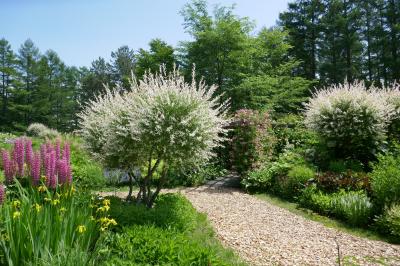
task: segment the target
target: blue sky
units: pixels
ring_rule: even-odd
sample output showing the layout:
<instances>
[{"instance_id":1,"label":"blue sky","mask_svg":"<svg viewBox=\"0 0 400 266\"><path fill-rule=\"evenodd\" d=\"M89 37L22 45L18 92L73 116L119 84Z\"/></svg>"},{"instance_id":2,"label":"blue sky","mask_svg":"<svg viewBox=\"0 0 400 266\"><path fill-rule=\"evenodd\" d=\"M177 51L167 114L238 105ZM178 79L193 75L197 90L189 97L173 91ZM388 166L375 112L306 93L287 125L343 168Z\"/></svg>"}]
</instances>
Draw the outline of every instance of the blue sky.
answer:
<instances>
[{"instance_id":1,"label":"blue sky","mask_svg":"<svg viewBox=\"0 0 400 266\"><path fill-rule=\"evenodd\" d=\"M66 64L78 66L89 66L92 60L100 56L109 58L111 52L123 45L127 45L133 49L146 48L149 41L153 38L160 38L170 44L176 46L180 41L189 39L182 26L183 19L178 13L188 0L51 0L0 0L0 37L9 40L15 52L27 38L31 38L42 52L51 49L55 50ZM240 16L246 16L255 21L258 29L264 26L273 26L278 18L279 12L284 11L287 6L288 0L209 0L210 10L215 4L228 5L236 3L236 13Z\"/></svg>"}]
</instances>

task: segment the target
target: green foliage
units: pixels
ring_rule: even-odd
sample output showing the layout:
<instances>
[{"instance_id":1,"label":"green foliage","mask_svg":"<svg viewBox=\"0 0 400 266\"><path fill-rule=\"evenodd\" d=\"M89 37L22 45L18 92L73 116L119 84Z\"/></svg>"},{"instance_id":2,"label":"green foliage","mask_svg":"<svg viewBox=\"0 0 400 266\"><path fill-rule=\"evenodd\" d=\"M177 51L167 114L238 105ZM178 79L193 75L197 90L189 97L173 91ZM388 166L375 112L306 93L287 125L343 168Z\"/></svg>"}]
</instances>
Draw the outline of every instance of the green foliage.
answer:
<instances>
[{"instance_id":1,"label":"green foliage","mask_svg":"<svg viewBox=\"0 0 400 266\"><path fill-rule=\"evenodd\" d=\"M388 233L400 239L400 204L393 204L391 207L386 209L383 215L379 216L377 220L376 221L376 225L380 231L385 232L383 233Z\"/></svg>"},{"instance_id":2,"label":"green foliage","mask_svg":"<svg viewBox=\"0 0 400 266\"><path fill-rule=\"evenodd\" d=\"M306 164L304 157L300 154L293 150L287 150L283 153L282 153L276 161L267 163L259 168L251 172L247 175L243 177L242 184L247 189L251 191L264 191L270 189L272 189L274 193L283 194L281 185L285 182L287 174L293 167Z\"/></svg>"},{"instance_id":3,"label":"green foliage","mask_svg":"<svg viewBox=\"0 0 400 266\"><path fill-rule=\"evenodd\" d=\"M337 194L331 202L333 211L337 216L343 218L352 225L364 225L368 223L372 212L372 204L364 191L352 191L346 192L342 191Z\"/></svg>"},{"instance_id":4,"label":"green foliage","mask_svg":"<svg viewBox=\"0 0 400 266\"><path fill-rule=\"evenodd\" d=\"M368 174L364 172L355 172L351 170L347 170L344 172L339 172L341 173L326 171L328 172L321 172L316 175L316 181L319 188L327 192L335 192L339 189L352 190L361 190L370 191L370 178Z\"/></svg>"},{"instance_id":5,"label":"green foliage","mask_svg":"<svg viewBox=\"0 0 400 266\"><path fill-rule=\"evenodd\" d=\"M389 153L385 155L380 155L378 158L378 162L372 165L373 170L370 175L371 175L371 186L375 202L382 210L385 206L389 207L392 204L400 202L400 170L399 165L400 159L399 155Z\"/></svg>"},{"instance_id":6,"label":"green foliage","mask_svg":"<svg viewBox=\"0 0 400 266\"><path fill-rule=\"evenodd\" d=\"M329 162L328 170L337 173L343 173L349 170L357 172L361 172L363 170L363 166L359 161L353 160L335 160Z\"/></svg>"},{"instance_id":7,"label":"green foliage","mask_svg":"<svg viewBox=\"0 0 400 266\"><path fill-rule=\"evenodd\" d=\"M120 226L124 227L132 225L154 225L163 228L173 228L179 231L193 230L196 225L193 217L197 215L195 210L183 195L177 194L164 194L159 196L153 209L147 209L145 206L127 203L116 197L109 197L111 204L110 216L116 220Z\"/></svg>"},{"instance_id":8,"label":"green foliage","mask_svg":"<svg viewBox=\"0 0 400 266\"><path fill-rule=\"evenodd\" d=\"M317 189L316 185L312 185L307 187L302 191L302 193L298 199L301 206L305 207L322 214L331 214L332 212L331 203L333 198L330 194L326 194Z\"/></svg>"},{"instance_id":9,"label":"green foliage","mask_svg":"<svg viewBox=\"0 0 400 266\"><path fill-rule=\"evenodd\" d=\"M284 180L284 183L280 185L283 194L290 198L292 198L300 194L302 189L304 189L307 182L314 178L315 176L315 171L309 167L307 166L301 165L297 165L299 166L295 166L288 172L286 180Z\"/></svg>"},{"instance_id":10,"label":"green foliage","mask_svg":"<svg viewBox=\"0 0 400 266\"><path fill-rule=\"evenodd\" d=\"M307 99L312 82L299 77L281 76L269 76L264 74L259 76L252 76L245 79L237 86L234 89L232 93L233 104L232 109L237 110L243 108L262 110L271 110L277 113L285 114L293 112L294 113L298 113L303 104Z\"/></svg>"},{"instance_id":11,"label":"green foliage","mask_svg":"<svg viewBox=\"0 0 400 266\"><path fill-rule=\"evenodd\" d=\"M1 206L0 211L1 220L0 227L1 232L0 245L0 249L2 264L6 263L10 265L35 265L43 260L48 260L53 256L64 256L65 260L70 254L67 252L72 252L72 254L78 250L89 254L91 248L95 245L99 235L99 228L97 224L96 218L91 219L92 215L91 200L89 195L78 194L68 187L59 188L58 194L51 191L39 190L37 187L24 189L17 183L14 191L9 192L7 201ZM88 259L89 255L84 258ZM82 262L86 264L86 260Z\"/></svg>"},{"instance_id":12,"label":"green foliage","mask_svg":"<svg viewBox=\"0 0 400 266\"><path fill-rule=\"evenodd\" d=\"M279 117L272 122L274 132L277 139L277 144L275 145L275 149L274 153L277 155L283 152L286 147L289 146L305 150L309 150L318 143L319 139L315 133L305 127L304 122L304 117L298 115L292 114L288 114Z\"/></svg>"},{"instance_id":13,"label":"green foliage","mask_svg":"<svg viewBox=\"0 0 400 266\"><path fill-rule=\"evenodd\" d=\"M252 169L258 168L261 164L269 161L272 155L275 139L272 132L271 125L271 121L268 113L243 109L236 112L231 125L232 129L231 148L232 168L240 174L244 174Z\"/></svg>"},{"instance_id":14,"label":"green foliage","mask_svg":"<svg viewBox=\"0 0 400 266\"><path fill-rule=\"evenodd\" d=\"M179 174L172 170L168 175L180 175L180 178L168 177L169 184L168 182L167 186L176 186L180 185L187 186L199 186L204 184L208 181L216 179L216 178L225 176L227 172L223 167L217 164L209 163L189 171Z\"/></svg>"},{"instance_id":15,"label":"green foliage","mask_svg":"<svg viewBox=\"0 0 400 266\"><path fill-rule=\"evenodd\" d=\"M273 168L267 165L249 172L247 176L245 176L241 182L241 183L245 188L246 190L253 191L251 190L260 191L268 191L272 187L274 175Z\"/></svg>"},{"instance_id":16,"label":"green foliage","mask_svg":"<svg viewBox=\"0 0 400 266\"><path fill-rule=\"evenodd\" d=\"M143 206L126 203L115 197L108 197L111 201L111 214L122 227L117 233L109 234L99 248L101 250L103 265L226 265L243 265L232 252L225 250L217 241L211 228L207 223L205 216L197 213L190 203L184 196L177 194L163 194L158 198L154 208L148 209Z\"/></svg>"}]
</instances>

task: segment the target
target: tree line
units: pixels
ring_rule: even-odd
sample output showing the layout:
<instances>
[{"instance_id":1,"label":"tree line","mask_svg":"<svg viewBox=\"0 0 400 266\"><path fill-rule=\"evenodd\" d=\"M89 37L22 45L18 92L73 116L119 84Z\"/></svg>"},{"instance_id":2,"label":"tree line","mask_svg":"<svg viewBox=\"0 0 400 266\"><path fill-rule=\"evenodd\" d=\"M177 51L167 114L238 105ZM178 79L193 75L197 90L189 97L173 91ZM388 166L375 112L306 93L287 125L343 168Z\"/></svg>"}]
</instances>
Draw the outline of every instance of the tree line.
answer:
<instances>
[{"instance_id":1,"label":"tree line","mask_svg":"<svg viewBox=\"0 0 400 266\"><path fill-rule=\"evenodd\" d=\"M205 0L194 0L184 6L180 12L184 19L183 27L191 37L190 41L181 42L176 48L159 39L149 41L149 48L135 51L127 46L123 46L112 52L109 62L101 57L93 61L90 67L67 67L53 50L41 54L32 41L28 40L14 53L6 39L0 39L0 82L1 104L0 131L23 131L31 122L40 122L62 131L73 131L77 125L77 114L88 101L104 91L104 84L129 91L132 72L139 80L146 71L158 71L160 64L165 64L167 70L172 70L175 64L189 80L195 65L197 79L203 78L207 85L218 84L217 93L230 98L232 112L241 108L268 109L275 115L300 111L303 102L309 95L311 88L349 80L361 79L371 83L392 83L400 78L400 2L393 0L331 0L297 0L290 3L287 11L281 13L277 27L263 28L254 34L255 24L249 18L236 15L233 7L218 6L210 13Z\"/></svg>"}]
</instances>

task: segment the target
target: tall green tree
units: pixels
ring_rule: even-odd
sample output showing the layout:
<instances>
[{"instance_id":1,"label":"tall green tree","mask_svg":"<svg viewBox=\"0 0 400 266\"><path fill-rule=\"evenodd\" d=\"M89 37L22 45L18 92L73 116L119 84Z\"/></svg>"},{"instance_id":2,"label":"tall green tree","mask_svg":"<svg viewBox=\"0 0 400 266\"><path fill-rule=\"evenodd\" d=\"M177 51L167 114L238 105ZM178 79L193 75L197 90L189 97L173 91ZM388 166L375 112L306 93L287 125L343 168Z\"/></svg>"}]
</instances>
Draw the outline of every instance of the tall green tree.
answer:
<instances>
[{"instance_id":1,"label":"tall green tree","mask_svg":"<svg viewBox=\"0 0 400 266\"><path fill-rule=\"evenodd\" d=\"M283 31L278 28L274 29L268 29L264 28L259 33L251 42L249 72L239 85L235 86L231 94L232 103L232 109L237 110L242 108L255 109L268 109L280 113L298 112L309 93L309 89L313 82L300 77L294 77L293 74L299 65L299 61L292 57L289 52L292 47L287 41L287 32Z\"/></svg>"},{"instance_id":2,"label":"tall green tree","mask_svg":"<svg viewBox=\"0 0 400 266\"><path fill-rule=\"evenodd\" d=\"M16 84L17 79L16 66L16 57L8 41L4 39L0 39L0 91L1 95L0 122L0 129L5 130L11 130L10 124L11 122L11 115L9 108L9 101Z\"/></svg>"},{"instance_id":3,"label":"tall green tree","mask_svg":"<svg viewBox=\"0 0 400 266\"><path fill-rule=\"evenodd\" d=\"M154 73L159 71L160 65L164 65L167 72L171 71L176 63L176 60L173 47L165 42L159 39L152 39L149 44L150 49L148 51L144 49L139 49L139 50L136 56L136 77L140 79L146 71L150 71Z\"/></svg>"},{"instance_id":4,"label":"tall green tree","mask_svg":"<svg viewBox=\"0 0 400 266\"><path fill-rule=\"evenodd\" d=\"M243 77L242 74L246 69L248 62L248 55L249 35L254 26L247 18L241 18L233 14L233 7L224 7L216 6L212 15L208 14L206 1L202 0L194 0L183 8L181 12L184 19L184 26L186 30L192 37L194 41L183 42L181 46L181 62L187 74L191 73L192 64L196 66L196 72L203 77L207 84L216 84L219 88L217 93L227 92L227 89L239 84Z\"/></svg>"},{"instance_id":5,"label":"tall green tree","mask_svg":"<svg viewBox=\"0 0 400 266\"><path fill-rule=\"evenodd\" d=\"M127 46L122 46L115 51L111 53L111 58L110 69L113 76L113 81L115 84L119 84L122 88L127 90L130 86L129 81L131 78L132 73L134 73L135 67L135 55L134 51Z\"/></svg>"}]
</instances>

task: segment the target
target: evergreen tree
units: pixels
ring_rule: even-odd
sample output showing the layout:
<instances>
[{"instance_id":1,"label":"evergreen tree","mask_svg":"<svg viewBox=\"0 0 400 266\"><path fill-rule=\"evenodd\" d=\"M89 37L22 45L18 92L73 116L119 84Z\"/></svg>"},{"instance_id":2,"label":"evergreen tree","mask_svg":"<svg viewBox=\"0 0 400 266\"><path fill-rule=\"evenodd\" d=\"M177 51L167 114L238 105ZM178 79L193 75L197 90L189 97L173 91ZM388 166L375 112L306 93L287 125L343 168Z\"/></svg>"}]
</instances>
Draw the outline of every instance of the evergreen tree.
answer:
<instances>
[{"instance_id":1,"label":"evergreen tree","mask_svg":"<svg viewBox=\"0 0 400 266\"><path fill-rule=\"evenodd\" d=\"M127 46L122 46L115 51L111 53L111 72L113 76L113 82L120 85L123 89L128 89L130 85L129 81L131 78L132 73L134 73L135 65L135 56L134 51Z\"/></svg>"},{"instance_id":2,"label":"evergreen tree","mask_svg":"<svg viewBox=\"0 0 400 266\"><path fill-rule=\"evenodd\" d=\"M15 87L16 81L16 57L14 53L11 48L11 45L4 38L0 40L0 89L1 97L0 120L0 130L11 130L11 114L9 108L9 101Z\"/></svg>"}]
</instances>

